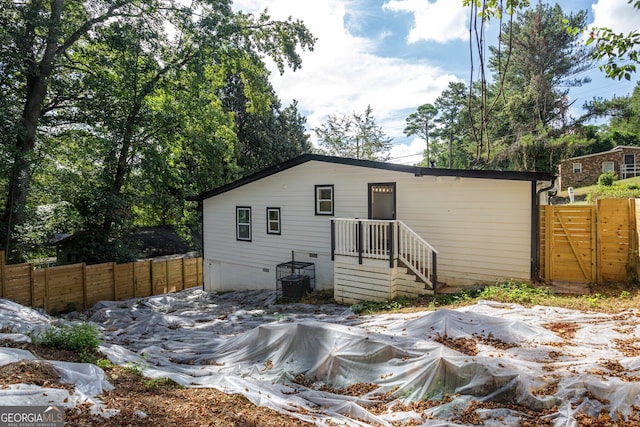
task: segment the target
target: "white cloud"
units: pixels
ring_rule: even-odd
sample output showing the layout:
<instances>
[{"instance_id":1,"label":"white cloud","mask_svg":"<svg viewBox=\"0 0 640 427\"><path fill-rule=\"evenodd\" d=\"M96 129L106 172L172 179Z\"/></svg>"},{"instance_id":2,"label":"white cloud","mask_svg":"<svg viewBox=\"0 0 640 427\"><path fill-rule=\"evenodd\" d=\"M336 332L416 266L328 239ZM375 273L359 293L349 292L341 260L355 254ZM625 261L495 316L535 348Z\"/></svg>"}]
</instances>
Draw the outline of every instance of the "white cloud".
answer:
<instances>
[{"instance_id":1,"label":"white cloud","mask_svg":"<svg viewBox=\"0 0 640 427\"><path fill-rule=\"evenodd\" d=\"M616 32L621 32L626 33L640 29L640 12L625 0L598 0L592 7L594 18L593 26L609 28Z\"/></svg>"},{"instance_id":2,"label":"white cloud","mask_svg":"<svg viewBox=\"0 0 640 427\"><path fill-rule=\"evenodd\" d=\"M426 148L426 142L418 138L414 138L409 144L396 144L392 149L390 153L391 157L390 161L393 163L402 164L414 165L421 162L424 157L424 151Z\"/></svg>"},{"instance_id":3,"label":"white cloud","mask_svg":"<svg viewBox=\"0 0 640 427\"><path fill-rule=\"evenodd\" d=\"M362 4L353 1L323 0L306 1L294 0L244 0L234 3L234 7L249 12L263 9L267 6L272 18L283 19L289 16L302 20L318 40L313 52L303 52L302 68L295 72L287 71L281 76L274 70L270 79L279 97L285 106L294 99L299 102L299 109L307 118L308 128L313 129L324 123L329 115L341 115L364 112L367 105L371 105L376 122L382 127L386 134L398 142L406 142L403 132L405 117L422 104L434 101L451 81L458 80L455 76L429 64L425 61L415 62L402 59L376 56L373 52L377 40L354 36L345 27L345 16L350 13L356 19Z\"/></svg>"},{"instance_id":4,"label":"white cloud","mask_svg":"<svg viewBox=\"0 0 640 427\"><path fill-rule=\"evenodd\" d=\"M414 43L420 41L433 41L442 43L453 40L468 39L468 10L462 7L462 1L442 0L438 0L434 3L422 0L392 0L383 5L384 9L396 12L404 12L413 14L414 18L414 24L408 35L408 43Z\"/></svg>"}]
</instances>

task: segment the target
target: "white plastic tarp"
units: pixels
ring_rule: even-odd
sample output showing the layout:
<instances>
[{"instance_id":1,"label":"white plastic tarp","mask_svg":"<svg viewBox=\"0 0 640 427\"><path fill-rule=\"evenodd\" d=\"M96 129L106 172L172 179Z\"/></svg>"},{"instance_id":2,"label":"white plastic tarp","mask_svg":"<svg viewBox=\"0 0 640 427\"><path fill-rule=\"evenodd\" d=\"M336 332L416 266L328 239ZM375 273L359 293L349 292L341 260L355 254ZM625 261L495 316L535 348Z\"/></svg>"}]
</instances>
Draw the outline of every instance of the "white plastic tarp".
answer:
<instances>
[{"instance_id":1,"label":"white plastic tarp","mask_svg":"<svg viewBox=\"0 0 640 427\"><path fill-rule=\"evenodd\" d=\"M385 425L413 420L427 426L457 425L453 422L454 408L463 408L472 400L519 405L534 409L560 408L549 417L559 426L575 425L576 410L595 416L603 409L610 412L612 417L629 415L633 405L640 405L638 382L640 362L637 357L625 357L615 340L638 337L640 322L634 311L611 315L544 307L525 308L518 305L483 302L456 310L444 309L417 313L356 316L343 306L333 305L275 304L275 292L238 292L219 295L198 290L190 290L138 300L99 303L84 315L103 331L102 351L115 363L137 363L148 377L168 377L187 387L213 387L225 392L243 394L253 402L320 425ZM25 325L38 330L54 321L47 316L0 299L0 327L19 325L10 332L26 333ZM94 396L109 388L99 371L72 366L56 365L78 387L79 393ZM419 400L441 400L447 394L455 398L422 412L389 410L377 415L367 410L384 396L404 404ZM526 414L510 409L479 410L488 425L512 425ZM464 355L440 343L444 338L473 340L477 346L477 355ZM377 389L356 397L331 392L362 383L376 384ZM574 338L564 338L551 331L550 323L569 322L576 330ZM0 356L0 365L27 355L12 350ZM626 372L608 372L605 361L617 360ZM6 397L12 390L3 390Z\"/></svg>"}]
</instances>

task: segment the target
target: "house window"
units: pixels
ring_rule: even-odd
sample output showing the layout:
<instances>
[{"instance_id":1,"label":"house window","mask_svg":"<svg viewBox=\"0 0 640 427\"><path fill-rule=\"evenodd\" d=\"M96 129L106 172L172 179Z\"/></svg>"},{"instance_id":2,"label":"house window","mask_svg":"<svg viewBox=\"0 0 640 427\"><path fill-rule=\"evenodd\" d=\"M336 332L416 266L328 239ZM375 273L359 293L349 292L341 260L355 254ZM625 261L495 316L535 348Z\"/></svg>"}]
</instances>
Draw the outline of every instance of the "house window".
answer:
<instances>
[{"instance_id":1,"label":"house window","mask_svg":"<svg viewBox=\"0 0 640 427\"><path fill-rule=\"evenodd\" d=\"M334 215L334 185L315 185L315 215Z\"/></svg>"},{"instance_id":2,"label":"house window","mask_svg":"<svg viewBox=\"0 0 640 427\"><path fill-rule=\"evenodd\" d=\"M614 162L612 161L604 161L602 164L602 171L603 173L614 172Z\"/></svg>"},{"instance_id":3,"label":"house window","mask_svg":"<svg viewBox=\"0 0 640 427\"><path fill-rule=\"evenodd\" d=\"M280 208L271 207L267 207L267 234L277 234L277 235L281 234L281 225L280 212Z\"/></svg>"},{"instance_id":4,"label":"house window","mask_svg":"<svg viewBox=\"0 0 640 427\"><path fill-rule=\"evenodd\" d=\"M576 174L582 173L582 164L580 163L573 163L573 173Z\"/></svg>"},{"instance_id":5,"label":"house window","mask_svg":"<svg viewBox=\"0 0 640 427\"><path fill-rule=\"evenodd\" d=\"M246 241L251 241L251 207L236 207L236 236L237 240Z\"/></svg>"}]
</instances>

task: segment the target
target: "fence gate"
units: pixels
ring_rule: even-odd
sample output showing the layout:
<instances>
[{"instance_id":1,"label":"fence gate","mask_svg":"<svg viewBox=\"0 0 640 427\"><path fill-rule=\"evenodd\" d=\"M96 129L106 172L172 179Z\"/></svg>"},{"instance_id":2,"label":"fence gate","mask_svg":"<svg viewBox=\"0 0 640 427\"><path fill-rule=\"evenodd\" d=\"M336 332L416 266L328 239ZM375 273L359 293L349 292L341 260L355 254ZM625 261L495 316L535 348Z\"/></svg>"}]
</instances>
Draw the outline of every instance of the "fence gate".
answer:
<instances>
[{"instance_id":1,"label":"fence gate","mask_svg":"<svg viewBox=\"0 0 640 427\"><path fill-rule=\"evenodd\" d=\"M541 235L541 248L544 242L544 262L544 277L548 280L554 280L587 283L596 281L596 214L596 206L545 206L542 218L544 231Z\"/></svg>"},{"instance_id":2,"label":"fence gate","mask_svg":"<svg viewBox=\"0 0 640 427\"><path fill-rule=\"evenodd\" d=\"M603 199L597 201L597 205L571 205L543 206L540 212L540 272L544 279L551 281L560 281L584 283L601 283L623 281L629 279L629 272L635 265L634 249L637 245L636 232L636 208L634 199Z\"/></svg>"}]
</instances>

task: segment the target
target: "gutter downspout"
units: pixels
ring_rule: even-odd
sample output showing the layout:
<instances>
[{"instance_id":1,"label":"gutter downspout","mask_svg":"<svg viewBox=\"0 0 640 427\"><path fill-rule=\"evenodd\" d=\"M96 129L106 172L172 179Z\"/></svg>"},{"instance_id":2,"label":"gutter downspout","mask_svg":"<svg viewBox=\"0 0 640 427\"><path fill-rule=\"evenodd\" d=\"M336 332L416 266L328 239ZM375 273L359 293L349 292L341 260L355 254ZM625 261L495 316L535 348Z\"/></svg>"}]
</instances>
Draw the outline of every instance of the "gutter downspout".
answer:
<instances>
[{"instance_id":1,"label":"gutter downspout","mask_svg":"<svg viewBox=\"0 0 640 427\"><path fill-rule=\"evenodd\" d=\"M554 175L551 180L551 184L536 191L535 189L536 181L532 181L532 208L531 217L532 221L531 232L531 251L532 255L531 264L531 280L536 281L540 281L541 279L539 270L540 260L540 243L539 204L540 195L544 192L547 192L555 187L555 182L558 177Z\"/></svg>"}]
</instances>

